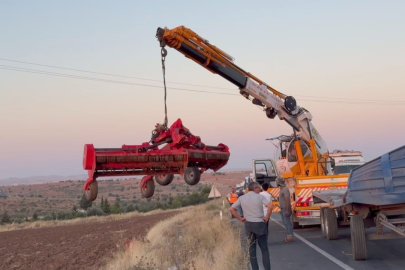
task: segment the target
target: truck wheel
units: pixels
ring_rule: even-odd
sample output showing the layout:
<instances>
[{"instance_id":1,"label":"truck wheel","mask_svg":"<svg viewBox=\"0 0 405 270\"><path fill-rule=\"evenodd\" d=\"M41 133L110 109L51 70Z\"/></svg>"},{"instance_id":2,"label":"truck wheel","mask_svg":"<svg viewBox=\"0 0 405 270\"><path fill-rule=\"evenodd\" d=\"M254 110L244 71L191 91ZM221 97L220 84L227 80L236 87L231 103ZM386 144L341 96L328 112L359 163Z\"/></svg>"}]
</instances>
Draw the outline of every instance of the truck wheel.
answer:
<instances>
[{"instance_id":1,"label":"truck wheel","mask_svg":"<svg viewBox=\"0 0 405 270\"><path fill-rule=\"evenodd\" d=\"M98 192L98 183L97 181L93 181L89 186L89 189L85 191L85 196L88 201L93 201L97 198Z\"/></svg>"},{"instance_id":2,"label":"truck wheel","mask_svg":"<svg viewBox=\"0 0 405 270\"><path fill-rule=\"evenodd\" d=\"M201 175L200 170L196 167L187 167L184 174L184 179L187 184L191 185L195 185L200 181Z\"/></svg>"},{"instance_id":3,"label":"truck wheel","mask_svg":"<svg viewBox=\"0 0 405 270\"><path fill-rule=\"evenodd\" d=\"M293 229L299 229L300 227L299 222L293 222Z\"/></svg>"},{"instance_id":4,"label":"truck wheel","mask_svg":"<svg viewBox=\"0 0 405 270\"><path fill-rule=\"evenodd\" d=\"M163 186L169 185L173 180L174 179L174 175L173 174L170 174L166 175L157 175L154 177L157 183Z\"/></svg>"},{"instance_id":5,"label":"truck wheel","mask_svg":"<svg viewBox=\"0 0 405 270\"><path fill-rule=\"evenodd\" d=\"M141 189L141 194L143 198L149 198L153 196L155 188L155 186L153 178L151 180L147 181L144 188L142 186Z\"/></svg>"},{"instance_id":6,"label":"truck wheel","mask_svg":"<svg viewBox=\"0 0 405 270\"><path fill-rule=\"evenodd\" d=\"M351 216L350 221L351 242L352 246L352 255L354 260L366 260L367 258L366 239L365 235L365 231L363 219L361 216L355 215L356 216Z\"/></svg>"},{"instance_id":7,"label":"truck wheel","mask_svg":"<svg viewBox=\"0 0 405 270\"><path fill-rule=\"evenodd\" d=\"M326 208L321 208L320 211L320 217L321 229L323 237L326 237L325 228L325 213L324 213Z\"/></svg>"},{"instance_id":8,"label":"truck wheel","mask_svg":"<svg viewBox=\"0 0 405 270\"><path fill-rule=\"evenodd\" d=\"M337 217L334 209L330 208L325 208L324 211L324 223L325 237L329 240L334 240L338 239L338 228Z\"/></svg>"}]
</instances>

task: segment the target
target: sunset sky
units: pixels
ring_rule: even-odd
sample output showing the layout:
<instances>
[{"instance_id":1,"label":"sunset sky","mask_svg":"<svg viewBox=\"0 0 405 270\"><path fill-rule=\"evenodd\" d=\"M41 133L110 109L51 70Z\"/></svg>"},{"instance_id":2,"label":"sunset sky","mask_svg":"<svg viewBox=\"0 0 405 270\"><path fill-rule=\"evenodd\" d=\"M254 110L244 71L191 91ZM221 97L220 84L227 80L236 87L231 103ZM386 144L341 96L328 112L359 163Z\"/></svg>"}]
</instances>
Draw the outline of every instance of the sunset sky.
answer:
<instances>
[{"instance_id":1,"label":"sunset sky","mask_svg":"<svg viewBox=\"0 0 405 270\"><path fill-rule=\"evenodd\" d=\"M150 140L150 133L156 123L164 120L163 87L159 45L154 35L158 27L173 28L183 24L234 57L237 65L260 78L276 89L286 94L295 96L299 105L309 110L313 116L312 122L326 141L330 150L345 149L362 151L367 161L405 144L405 34L405 1L207 1L202 2L183 1L3 1L0 5L0 178L46 175L73 175L86 173L82 168L83 144L92 143L97 147L119 147L123 144L138 144ZM207 144L226 143L230 148L232 156L226 168L250 168L252 159L262 157L273 158L274 149L266 138L293 132L288 124L278 119L270 120L257 108L241 96L223 95L218 93L238 94L238 89L222 78L209 72L169 47L166 62L166 77L169 88L210 91L206 93L168 89L168 110L169 124L181 117L185 126ZM139 79L104 75L40 66L44 65L134 77ZM54 76L37 72L52 72Z\"/></svg>"}]
</instances>

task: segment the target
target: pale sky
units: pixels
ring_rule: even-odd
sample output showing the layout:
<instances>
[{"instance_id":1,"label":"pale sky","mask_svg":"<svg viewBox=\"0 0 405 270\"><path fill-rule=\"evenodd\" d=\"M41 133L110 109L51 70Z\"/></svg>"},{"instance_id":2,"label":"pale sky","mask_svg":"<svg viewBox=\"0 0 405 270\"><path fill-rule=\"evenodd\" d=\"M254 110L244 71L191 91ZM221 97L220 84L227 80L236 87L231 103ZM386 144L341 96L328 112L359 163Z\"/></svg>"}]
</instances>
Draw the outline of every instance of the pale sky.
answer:
<instances>
[{"instance_id":1,"label":"pale sky","mask_svg":"<svg viewBox=\"0 0 405 270\"><path fill-rule=\"evenodd\" d=\"M119 147L123 144L139 144L149 140L151 131L157 122L162 122L164 115L160 48L155 36L157 27L173 28L183 24L234 57L237 65L255 75L283 93L295 96L299 105L309 110L313 116L312 122L326 141L330 151L337 149L361 150L368 161L404 144L405 92L405 1L211 1L207 0L202 2L183 1L3 1L0 5L0 58L18 61L156 80L150 81L80 72L0 60L0 178L58 174L63 175L82 174L83 144L92 143L97 147ZM169 124L181 117L184 125L207 144L226 143L230 148L232 156L226 168L249 168L254 158L273 157L274 149L265 138L293 132L288 124L278 119L270 120L255 106L240 96L234 96L180 91L168 89L168 110ZM168 87L238 94L238 89L230 83L187 59L174 49L169 48L166 62ZM131 83L127 84L77 79L10 70L10 67ZM161 88L142 86L132 84L154 85ZM181 85L175 83L202 85L198 86ZM203 86L226 88L216 89Z\"/></svg>"}]
</instances>

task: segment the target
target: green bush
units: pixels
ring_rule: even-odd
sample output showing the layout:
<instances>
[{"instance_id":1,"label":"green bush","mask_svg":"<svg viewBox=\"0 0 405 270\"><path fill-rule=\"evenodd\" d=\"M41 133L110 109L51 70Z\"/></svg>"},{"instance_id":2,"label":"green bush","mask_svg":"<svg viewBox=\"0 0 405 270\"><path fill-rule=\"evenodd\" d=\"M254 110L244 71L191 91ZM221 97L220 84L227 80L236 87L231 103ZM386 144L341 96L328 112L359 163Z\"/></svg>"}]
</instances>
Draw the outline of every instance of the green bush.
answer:
<instances>
[{"instance_id":1,"label":"green bush","mask_svg":"<svg viewBox=\"0 0 405 270\"><path fill-rule=\"evenodd\" d=\"M0 223L3 224L11 222L10 216L8 215L7 211L4 211L4 212L1 217L0 219Z\"/></svg>"},{"instance_id":2,"label":"green bush","mask_svg":"<svg viewBox=\"0 0 405 270\"><path fill-rule=\"evenodd\" d=\"M53 218L51 214L48 214L44 216L43 220L48 221L49 220L53 220Z\"/></svg>"},{"instance_id":3,"label":"green bush","mask_svg":"<svg viewBox=\"0 0 405 270\"><path fill-rule=\"evenodd\" d=\"M75 218L80 218L85 217L85 214L81 212L73 212L74 219Z\"/></svg>"},{"instance_id":4,"label":"green bush","mask_svg":"<svg viewBox=\"0 0 405 270\"><path fill-rule=\"evenodd\" d=\"M122 213L122 209L120 204L118 200L116 200L111 209L111 213L113 214L117 214Z\"/></svg>"},{"instance_id":5,"label":"green bush","mask_svg":"<svg viewBox=\"0 0 405 270\"><path fill-rule=\"evenodd\" d=\"M100 209L101 208L95 207L93 206L93 207L88 208L87 211L87 216L102 216L106 214Z\"/></svg>"},{"instance_id":6,"label":"green bush","mask_svg":"<svg viewBox=\"0 0 405 270\"><path fill-rule=\"evenodd\" d=\"M60 211L62 212L58 212L56 216L57 219L60 220L65 220L72 219L74 218L73 213L69 211L70 212L66 212Z\"/></svg>"},{"instance_id":7,"label":"green bush","mask_svg":"<svg viewBox=\"0 0 405 270\"><path fill-rule=\"evenodd\" d=\"M126 208L126 212L131 212L135 211L135 207L131 204L129 204Z\"/></svg>"}]
</instances>

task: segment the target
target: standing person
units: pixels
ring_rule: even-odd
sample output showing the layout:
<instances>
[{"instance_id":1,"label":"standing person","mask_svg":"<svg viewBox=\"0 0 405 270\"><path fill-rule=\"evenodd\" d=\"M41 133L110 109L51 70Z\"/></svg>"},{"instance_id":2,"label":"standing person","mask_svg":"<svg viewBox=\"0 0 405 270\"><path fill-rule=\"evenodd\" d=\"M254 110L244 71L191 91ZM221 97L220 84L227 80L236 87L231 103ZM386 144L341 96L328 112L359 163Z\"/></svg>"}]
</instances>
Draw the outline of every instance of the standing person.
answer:
<instances>
[{"instance_id":1,"label":"standing person","mask_svg":"<svg viewBox=\"0 0 405 270\"><path fill-rule=\"evenodd\" d=\"M239 196L238 195L236 192L236 188L234 187L232 187L231 192L227 194L227 199L231 207L235 202L236 202Z\"/></svg>"},{"instance_id":2,"label":"standing person","mask_svg":"<svg viewBox=\"0 0 405 270\"><path fill-rule=\"evenodd\" d=\"M245 230L248 237L250 262L253 270L259 270L256 252L256 243L258 243L262 253L263 266L265 270L270 270L270 257L267 242L267 228L266 224L270 218L273 206L265 197L259 194L261 189L259 184L256 182L251 182L248 186L249 192L237 200L230 208L231 214L245 224ZM239 206L243 209L244 217L239 216L236 210ZM264 204L267 208L267 213L264 217L263 206Z\"/></svg>"},{"instance_id":3,"label":"standing person","mask_svg":"<svg viewBox=\"0 0 405 270\"><path fill-rule=\"evenodd\" d=\"M286 243L294 241L293 236L293 228L291 218L292 213L291 202L290 193L288 188L289 187L285 185L285 182L281 182L280 186L279 203L281 209L281 213L282 220L286 229L287 235L287 236L284 240Z\"/></svg>"},{"instance_id":4,"label":"standing person","mask_svg":"<svg viewBox=\"0 0 405 270\"><path fill-rule=\"evenodd\" d=\"M271 194L267 191L269 187L269 184L267 183L263 183L262 186L262 192L259 193L264 196L270 203L272 202L272 198ZM263 205L264 216L268 215L267 214L267 207ZM267 229L268 231L268 226L269 224L267 221L266 226L267 224Z\"/></svg>"},{"instance_id":5,"label":"standing person","mask_svg":"<svg viewBox=\"0 0 405 270\"><path fill-rule=\"evenodd\" d=\"M243 189L240 189L237 193L238 195L238 200L241 196L245 195L245 193ZM238 207L238 209L240 212L240 214L238 214L242 217L244 217L242 208L240 207ZM232 218L234 218L233 215Z\"/></svg>"},{"instance_id":6,"label":"standing person","mask_svg":"<svg viewBox=\"0 0 405 270\"><path fill-rule=\"evenodd\" d=\"M232 188L230 193L228 193L227 198L228 201L231 207L236 201L237 201L239 196L238 195L236 192L236 190L234 187ZM233 215L232 218L234 218Z\"/></svg>"}]
</instances>

